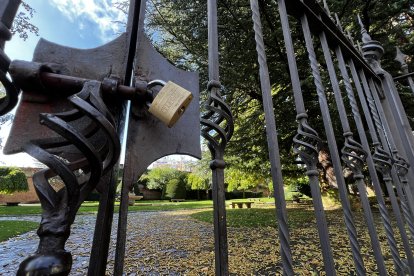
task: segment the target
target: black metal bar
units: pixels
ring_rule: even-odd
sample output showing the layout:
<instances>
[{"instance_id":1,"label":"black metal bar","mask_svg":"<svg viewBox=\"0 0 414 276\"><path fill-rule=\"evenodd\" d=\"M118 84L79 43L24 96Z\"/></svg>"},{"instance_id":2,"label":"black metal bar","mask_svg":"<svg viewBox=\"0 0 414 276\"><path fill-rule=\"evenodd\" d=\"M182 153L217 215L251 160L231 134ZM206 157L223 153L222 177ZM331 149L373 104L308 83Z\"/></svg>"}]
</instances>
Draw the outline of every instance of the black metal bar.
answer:
<instances>
[{"instance_id":1,"label":"black metal bar","mask_svg":"<svg viewBox=\"0 0 414 276\"><path fill-rule=\"evenodd\" d=\"M232 116L230 108L223 100L220 93L221 85L219 81L219 63L218 40L217 15L217 0L207 0L208 24L208 48L209 80L208 89L210 93L209 98L205 105L206 113L201 117L202 131L202 136L208 140L208 145L213 159L210 164L212 171L212 186L214 229L215 245L215 271L216 275L228 275L228 253L225 198L224 173L225 163L223 159L225 147L232 135L234 129ZM224 128L219 125L226 124Z\"/></svg>"},{"instance_id":2,"label":"black metal bar","mask_svg":"<svg viewBox=\"0 0 414 276\"><path fill-rule=\"evenodd\" d=\"M13 85L7 76L8 68L9 70L10 61L9 57L5 54L4 50L5 42L11 39L12 35L10 30L12 26L12 23L19 7L21 0L3 0L0 4L0 81L3 85L6 92L6 96L0 98L0 116L4 115L9 112L17 105L18 101L19 90Z\"/></svg>"},{"instance_id":3,"label":"black metal bar","mask_svg":"<svg viewBox=\"0 0 414 276\"><path fill-rule=\"evenodd\" d=\"M282 262L284 275L294 275L292 264L292 260L289 237L289 231L287 223L286 210L286 202L284 196L283 180L282 175L277 131L273 107L270 82L263 37L260 16L260 12L258 2L257 0L251 0L252 18L254 23L254 27L256 44L256 48L258 55L258 60L260 67L260 76L264 110L265 114L266 128L266 132L269 151L269 158L271 165L272 180L274 189L274 194L276 209L277 221L280 244L280 253L282 257Z\"/></svg>"},{"instance_id":4,"label":"black metal bar","mask_svg":"<svg viewBox=\"0 0 414 276\"><path fill-rule=\"evenodd\" d=\"M414 259L413 255L407 234L404 226L404 222L401 213L399 205L394 191L393 184L398 185L400 183L393 183L391 176L391 167L385 171L382 171L383 176L390 199L394 213L394 214L401 237L404 249L409 263L409 267L414 268ZM375 123L380 134L380 139L383 145L383 146L387 146L387 140L385 136L384 129L384 125L386 125L386 120L384 117L384 112L382 108L376 87L372 79L369 80L370 91L366 91L367 98L373 97L374 102L376 107L371 113L378 116L379 120L374 120ZM398 182L400 180L396 179Z\"/></svg>"},{"instance_id":5,"label":"black metal bar","mask_svg":"<svg viewBox=\"0 0 414 276\"><path fill-rule=\"evenodd\" d=\"M371 240L372 247L377 264L379 275L387 275L383 257L377 233L374 225L374 221L367 195L365 184L363 178L362 168L364 160L359 161L357 157L347 158L348 166L353 172L363 207L364 215L367 222L367 225ZM330 79L339 113L343 131L344 132L344 136L352 139L352 132L347 117L346 111L342 97L340 88L329 47L325 33L321 32L319 37L324 54ZM355 120L359 128L363 128L362 123L352 90L348 91L348 96L351 100L351 103ZM351 148L350 152L357 152L363 150L358 144L357 149ZM367 155L365 151L363 155Z\"/></svg>"},{"instance_id":6,"label":"black metal bar","mask_svg":"<svg viewBox=\"0 0 414 276\"><path fill-rule=\"evenodd\" d=\"M365 270L363 261L360 252L360 248L355 227L348 197L347 196L346 184L343 176L341 163L339 158L337 145L331 119L329 112L329 109L323 85L315 52L309 25L306 14L304 14L301 19L302 27L311 67L317 92L326 134L328 141L328 145L330 152L340 196L341 201L344 213L345 223L349 238L350 238L350 243L356 269L357 275L365 275ZM347 141L349 143L351 133L345 133ZM355 144L352 150L357 151ZM328 64L330 60L326 60Z\"/></svg>"},{"instance_id":7,"label":"black metal bar","mask_svg":"<svg viewBox=\"0 0 414 276\"><path fill-rule=\"evenodd\" d=\"M323 255L324 259L325 269L327 275L336 275L329 239L329 235L327 225L325 213L323 207L319 184L318 173L316 166L318 161L318 152L317 145L321 142L316 132L308 125L306 113L301 91L300 82L290 30L287 11L284 0L278 0L279 11L285 44L289 65L290 74L294 96L297 115L297 119L299 123L298 132L294 139L295 149L306 166L310 184L315 214L317 222L317 227Z\"/></svg>"},{"instance_id":8,"label":"black metal bar","mask_svg":"<svg viewBox=\"0 0 414 276\"><path fill-rule=\"evenodd\" d=\"M145 15L146 0L134 0L130 1L128 20L130 36L130 46L128 54L128 63L127 61L125 84L129 85L131 84L133 69L133 63L137 48L138 41L140 33L143 34L141 28L143 28L143 22ZM115 254L114 275L122 275L124 268L124 262L126 246L126 239L128 215L129 197L129 189L132 184L125 181L125 174L122 179L121 197L119 211L117 235L116 249Z\"/></svg>"},{"instance_id":9,"label":"black metal bar","mask_svg":"<svg viewBox=\"0 0 414 276\"><path fill-rule=\"evenodd\" d=\"M395 237L391 224L391 220L387 209L385 205L385 201L383 196L381 187L373 157L370 151L370 147L366 138L364 129L361 122L357 122L357 126L359 135L364 148L368 151L367 161L368 169L372 180L376 197L379 207L380 214L383 222L388 243L390 248L397 275L401 275L403 270L403 265L399 254ZM372 141L375 148L379 147L379 142L368 105L363 91L369 89L363 70L357 70L352 59L348 60L348 61L361 104L369 130ZM363 86L361 88L361 81Z\"/></svg>"},{"instance_id":10,"label":"black metal bar","mask_svg":"<svg viewBox=\"0 0 414 276\"><path fill-rule=\"evenodd\" d=\"M114 207L116 185L118 177L119 165L119 160L118 163L114 168L108 180L109 184L105 189L101 196L93 245L91 254L88 275L105 275L110 238ZM129 33L128 42L128 54L127 61L125 68L124 85L130 86L131 84L133 64L135 55L138 36L139 17L141 5L141 0L133 0L133 5L130 4L130 8L127 29ZM117 132L122 136L126 115L126 101L120 101L116 110L117 118ZM115 268L117 271L122 270L121 263L123 264L123 258L121 252L117 251L118 256ZM127 218L125 216L125 219L120 221L121 225L126 223ZM121 211L127 217L127 212L124 207ZM120 239L124 238L121 234Z\"/></svg>"},{"instance_id":11,"label":"black metal bar","mask_svg":"<svg viewBox=\"0 0 414 276\"><path fill-rule=\"evenodd\" d=\"M335 49L335 47L339 46L341 47L345 58L353 58L357 66L364 68L369 75L375 79L380 80L373 70L362 57L349 40L331 19L329 15L324 10L316 0L291 0L290 1L286 1L287 11L290 15L294 16L299 19L303 14L307 14L312 33L316 35L323 31L326 35L331 49Z\"/></svg>"}]
</instances>

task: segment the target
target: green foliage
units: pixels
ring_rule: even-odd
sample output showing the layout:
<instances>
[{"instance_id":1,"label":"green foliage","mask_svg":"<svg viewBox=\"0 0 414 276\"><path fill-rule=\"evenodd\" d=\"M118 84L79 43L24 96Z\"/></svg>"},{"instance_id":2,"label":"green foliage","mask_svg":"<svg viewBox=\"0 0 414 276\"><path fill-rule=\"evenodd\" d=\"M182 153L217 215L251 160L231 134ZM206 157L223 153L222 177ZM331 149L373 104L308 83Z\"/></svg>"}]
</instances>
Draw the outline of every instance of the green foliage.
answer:
<instances>
[{"instance_id":1,"label":"green foliage","mask_svg":"<svg viewBox=\"0 0 414 276\"><path fill-rule=\"evenodd\" d=\"M25 191L29 190L28 189L28 184L27 179L25 174L21 169L12 167L0 167L0 193L10 194L14 192Z\"/></svg>"},{"instance_id":2,"label":"green foliage","mask_svg":"<svg viewBox=\"0 0 414 276\"><path fill-rule=\"evenodd\" d=\"M218 1L219 42L220 46L220 73L221 81L224 86L222 93L231 107L235 118L235 133L226 150L228 155L241 160L237 166L242 172L252 172L268 179L270 170L264 123L264 119L256 53L250 8L246 1L235 0L233 1ZM207 30L206 1L179 1L151 0L147 29L154 34L153 42L162 53L175 64L183 68L196 70L200 72L201 81L204 87L207 82ZM403 46L402 50L413 57L414 53L414 23L413 2L409 0L390 1L386 0L370 1L356 1L326 0L331 10L337 13L346 30L350 30L355 39L361 40L360 29L357 25L355 15L359 13L373 38L382 42L386 51L382 65L395 76L398 70L397 65L393 60L395 52L394 46ZM278 132L278 138L284 178L290 177L284 170L303 175L303 170L293 167L294 159L292 155L292 140L297 131L296 114L288 70L288 63L286 59L276 1L259 1L271 84L273 101ZM324 130L314 85L308 64L308 57L303 44L303 36L296 28L292 28L291 33L295 47L298 67L300 74L304 100L308 114L313 114L309 118L310 125L325 139ZM332 112L333 129L341 129L337 112ZM336 131L337 140L341 148L343 143L342 131ZM332 93L328 96L328 104L334 106Z\"/></svg>"},{"instance_id":3,"label":"green foliage","mask_svg":"<svg viewBox=\"0 0 414 276\"><path fill-rule=\"evenodd\" d=\"M176 178L169 180L167 184L165 189L165 193L164 197L166 198L173 199L185 199L186 197L186 183L182 176L181 178Z\"/></svg>"},{"instance_id":4,"label":"green foliage","mask_svg":"<svg viewBox=\"0 0 414 276\"><path fill-rule=\"evenodd\" d=\"M188 174L187 179L188 188L192 189L193 190L208 190L211 186L211 170L209 166L209 161L211 158L210 159L209 154L207 151L203 151L202 154L202 159L195 162L193 164L191 167L191 172Z\"/></svg>"},{"instance_id":5,"label":"green foliage","mask_svg":"<svg viewBox=\"0 0 414 276\"><path fill-rule=\"evenodd\" d=\"M177 179L181 177L184 173L172 168L162 167L160 168L155 168L151 170L147 173L145 177L147 182L147 188L150 189L158 189L163 190L171 179Z\"/></svg>"},{"instance_id":6,"label":"green foliage","mask_svg":"<svg viewBox=\"0 0 414 276\"><path fill-rule=\"evenodd\" d=\"M187 178L187 183L190 189L195 190L205 190L209 188L210 187L209 182L209 178L208 176L192 172L192 173L189 174Z\"/></svg>"},{"instance_id":7,"label":"green foliage","mask_svg":"<svg viewBox=\"0 0 414 276\"><path fill-rule=\"evenodd\" d=\"M256 187L257 185L261 183L261 179L257 177L258 176L251 173L245 172L234 167L230 167L226 172L225 177L225 182L228 184L227 189L228 191L241 190L248 190L248 189Z\"/></svg>"},{"instance_id":8,"label":"green foliage","mask_svg":"<svg viewBox=\"0 0 414 276\"><path fill-rule=\"evenodd\" d=\"M8 239L14 236L16 236L35 229L39 226L39 223L35 222L27 221L4 220L6 221L0 221L0 242Z\"/></svg>"}]
</instances>

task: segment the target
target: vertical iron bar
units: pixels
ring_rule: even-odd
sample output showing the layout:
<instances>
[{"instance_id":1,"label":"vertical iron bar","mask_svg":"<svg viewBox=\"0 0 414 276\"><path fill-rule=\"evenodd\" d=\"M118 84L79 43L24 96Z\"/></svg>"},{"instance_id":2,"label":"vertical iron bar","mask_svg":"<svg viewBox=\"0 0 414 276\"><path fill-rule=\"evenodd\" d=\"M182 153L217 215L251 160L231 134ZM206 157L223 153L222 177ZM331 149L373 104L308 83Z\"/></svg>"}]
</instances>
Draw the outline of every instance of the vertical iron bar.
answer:
<instances>
[{"instance_id":1,"label":"vertical iron bar","mask_svg":"<svg viewBox=\"0 0 414 276\"><path fill-rule=\"evenodd\" d=\"M294 50L285 2L284 0L278 0L279 11L287 55L290 74L294 96L298 123L299 121L298 134L294 137L295 148L302 160L306 165L308 175L311 189L315 215L317 221L318 231L324 259L325 269L327 275L336 275L331 249L329 241L329 236L325 213L323 207L319 184L318 173L316 166L318 161L318 152L317 145L321 142L316 132L308 124L306 111L304 105Z\"/></svg>"},{"instance_id":2,"label":"vertical iron bar","mask_svg":"<svg viewBox=\"0 0 414 276\"><path fill-rule=\"evenodd\" d=\"M132 0L129 7L128 22L129 25L127 31L130 32L130 42L128 52L128 60L126 70L125 85L131 85L133 69L133 64L136 52L139 35L143 35L143 23L145 15L146 0ZM124 267L124 261L126 248L126 239L128 215L129 199L128 193L132 183L127 183L126 179L131 180L124 175L122 179L121 197L119 210L116 249L115 254L114 275L122 275ZM127 132L123 134L127 136Z\"/></svg>"},{"instance_id":3,"label":"vertical iron bar","mask_svg":"<svg viewBox=\"0 0 414 276\"><path fill-rule=\"evenodd\" d=\"M379 207L380 214L384 225L386 235L397 274L402 275L403 267L394 234L391 224L391 220L386 206L377 172L367 139L365 135L365 131L361 121L357 122L357 126L361 141L368 154L367 161L368 168L371 178ZM358 72L351 58L348 63L349 63L351 71L361 104L366 120L374 146L377 147L379 143L369 108L364 94L364 90L369 89L363 71ZM361 85L360 76L361 78L364 89L362 89Z\"/></svg>"},{"instance_id":4,"label":"vertical iron bar","mask_svg":"<svg viewBox=\"0 0 414 276\"><path fill-rule=\"evenodd\" d=\"M213 149L212 150L213 160L210 165L212 172L212 187L214 227L215 245L215 269L216 275L228 275L228 254L227 233L226 216L225 201L224 172L225 164L223 160L224 148L218 147ZM207 4L208 18L208 49L209 77L210 83L219 82L219 66L218 43L217 12L217 0L208 0ZM212 85L210 93L220 95L220 90L219 85L216 86Z\"/></svg>"},{"instance_id":5,"label":"vertical iron bar","mask_svg":"<svg viewBox=\"0 0 414 276\"><path fill-rule=\"evenodd\" d=\"M309 59L318 97L328 143L337 183L344 214L345 223L349 238L350 238L350 243L356 269L357 275L365 275L365 270L363 261L360 252L360 248L350 206L349 200L347 196L346 184L343 176L341 163L339 158L337 145L331 119L329 112L329 109L321 76L319 69L319 65L317 60L308 21L306 13L301 18L302 27ZM328 64L330 62L326 60Z\"/></svg>"},{"instance_id":6,"label":"vertical iron bar","mask_svg":"<svg viewBox=\"0 0 414 276\"><path fill-rule=\"evenodd\" d=\"M396 221L397 221L397 226L399 229L402 240L403 245L408 259L409 267L414 268L414 259L407 234L404 225L403 219L401 213L393 187L392 179L390 176L390 170L384 175L384 179L390 198ZM373 97L373 101L375 102L375 108L371 111L374 116L378 116L379 120L374 120L380 134L380 138L383 145L386 146L387 142L384 132L384 125L386 125L386 121L384 117L384 112L382 108L376 87L372 79L369 80L370 91L366 91L367 97L369 99ZM395 185L399 185L399 183L394 183ZM403 203L403 199L401 199L401 203Z\"/></svg>"},{"instance_id":7,"label":"vertical iron bar","mask_svg":"<svg viewBox=\"0 0 414 276\"><path fill-rule=\"evenodd\" d=\"M389 146L390 151L394 157L394 164L391 170L391 174L395 188L400 199L401 208L402 208L404 217L413 240L414 242L414 223L412 213L412 209L410 209L410 204L412 205L414 202L412 202L411 192L408 186L407 187L408 181L406 176L408 169L403 168L399 170L398 165L407 166L406 161L399 156L398 152L394 138L387 121L384 116L384 111L381 105L377 105L377 110L380 115L381 123L382 121L383 131L381 140L384 148ZM371 81L371 89L374 89L374 99L379 101L378 92L378 87ZM405 189L406 193L404 193L402 187ZM395 196L393 192L393 196Z\"/></svg>"},{"instance_id":8,"label":"vertical iron bar","mask_svg":"<svg viewBox=\"0 0 414 276\"><path fill-rule=\"evenodd\" d=\"M377 233L375 228L374 221L367 195L365 184L363 179L362 168L351 168L351 170L355 170L354 175L363 207L364 214L371 240L372 247L377 265L379 275L387 275L383 257ZM347 117L346 111L339 86L339 82L336 75L336 71L334 66L332 57L327 40L326 35L323 31L320 35L320 40L327 65L327 67L331 82L342 125L344 136L347 137L351 132L350 126ZM362 123L352 90L347 92L353 108L354 119L357 125L358 131L364 135ZM365 147L365 151L369 152L369 147ZM351 133L350 137L352 137Z\"/></svg>"},{"instance_id":9,"label":"vertical iron bar","mask_svg":"<svg viewBox=\"0 0 414 276\"><path fill-rule=\"evenodd\" d=\"M92 276L99 275L105 275L110 239L114 208L115 195L119 169L119 160L109 177L109 185L104 185L105 191L102 193L96 222L95 231L90 260L88 275ZM130 17L128 19L129 36L128 41L128 57L125 66L124 84L129 86L131 83L132 70L133 64L137 41L138 20ZM124 127L126 111L126 102L119 100L118 109L115 113L118 114L117 121L117 133L121 135ZM140 6L141 0L134 0L133 3ZM131 15L131 9L135 9L136 5L130 5L130 11L129 15Z\"/></svg>"},{"instance_id":10,"label":"vertical iron bar","mask_svg":"<svg viewBox=\"0 0 414 276\"><path fill-rule=\"evenodd\" d=\"M399 62L401 65L401 69L402 73L408 75L409 73L408 65L406 62L406 58L409 57L400 51L399 47L396 47L396 55L395 60ZM414 92L414 82L411 76L407 76L407 81L408 79L409 86L413 94Z\"/></svg>"},{"instance_id":11,"label":"vertical iron bar","mask_svg":"<svg viewBox=\"0 0 414 276\"><path fill-rule=\"evenodd\" d=\"M271 93L271 88L267 63L263 37L259 6L257 0L251 0L252 17L254 24L256 47L260 69L260 77L266 125L266 132L269 151L269 158L271 165L272 183L273 181L275 203L276 207L277 221L280 242L280 246L284 275L294 275L292 264L292 260L289 236L289 231L287 223L287 217L286 202L284 196L283 180L282 175L277 132Z\"/></svg>"},{"instance_id":12,"label":"vertical iron bar","mask_svg":"<svg viewBox=\"0 0 414 276\"><path fill-rule=\"evenodd\" d=\"M210 163L210 167L212 170L212 191L214 214L213 212L214 222L215 248L215 275L225 276L229 274L228 267L228 254L227 231L226 219L225 202L224 174L225 163L220 163L213 161ZM216 152L215 160L223 160L223 156L221 152Z\"/></svg>"}]
</instances>

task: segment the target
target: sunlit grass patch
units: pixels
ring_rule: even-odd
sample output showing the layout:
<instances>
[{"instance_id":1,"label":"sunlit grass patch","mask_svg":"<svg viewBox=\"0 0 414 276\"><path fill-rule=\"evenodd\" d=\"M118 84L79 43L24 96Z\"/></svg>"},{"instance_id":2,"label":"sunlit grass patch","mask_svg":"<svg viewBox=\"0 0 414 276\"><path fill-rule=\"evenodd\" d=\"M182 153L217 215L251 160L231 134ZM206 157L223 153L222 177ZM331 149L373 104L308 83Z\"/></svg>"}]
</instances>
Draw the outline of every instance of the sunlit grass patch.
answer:
<instances>
[{"instance_id":1,"label":"sunlit grass patch","mask_svg":"<svg viewBox=\"0 0 414 276\"><path fill-rule=\"evenodd\" d=\"M39 226L39 223L35 222L27 221L18 221L7 220L3 221L0 221L0 241L4 241L14 236L16 236L35 229Z\"/></svg>"}]
</instances>

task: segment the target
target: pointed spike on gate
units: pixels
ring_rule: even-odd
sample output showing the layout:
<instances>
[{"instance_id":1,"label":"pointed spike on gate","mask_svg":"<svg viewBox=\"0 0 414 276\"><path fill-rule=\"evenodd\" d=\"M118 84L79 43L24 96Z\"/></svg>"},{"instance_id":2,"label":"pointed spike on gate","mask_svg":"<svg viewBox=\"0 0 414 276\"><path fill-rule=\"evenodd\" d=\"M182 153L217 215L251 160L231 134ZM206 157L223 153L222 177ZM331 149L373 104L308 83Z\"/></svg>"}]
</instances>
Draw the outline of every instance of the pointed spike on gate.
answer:
<instances>
[{"instance_id":1,"label":"pointed spike on gate","mask_svg":"<svg viewBox=\"0 0 414 276\"><path fill-rule=\"evenodd\" d=\"M398 46L396 48L396 56L394 60L400 63L402 68L405 65L407 65L406 61L408 57L406 54L402 53Z\"/></svg>"},{"instance_id":2,"label":"pointed spike on gate","mask_svg":"<svg viewBox=\"0 0 414 276\"><path fill-rule=\"evenodd\" d=\"M371 36L370 36L365 28L365 27L359 14L357 14L358 22L361 28L362 40L363 43L367 43L371 41L372 41L372 40Z\"/></svg>"},{"instance_id":3,"label":"pointed spike on gate","mask_svg":"<svg viewBox=\"0 0 414 276\"><path fill-rule=\"evenodd\" d=\"M357 41L357 47L358 51L362 54L363 53L361 45L361 42L359 41Z\"/></svg>"},{"instance_id":4,"label":"pointed spike on gate","mask_svg":"<svg viewBox=\"0 0 414 276\"><path fill-rule=\"evenodd\" d=\"M344 32L344 31L338 15L337 13L334 14L335 16L336 23L338 27L341 31L343 34Z\"/></svg>"},{"instance_id":5,"label":"pointed spike on gate","mask_svg":"<svg viewBox=\"0 0 414 276\"><path fill-rule=\"evenodd\" d=\"M325 10L327 14L331 17L331 13L328 5L326 1L327 0L323 0L323 5Z\"/></svg>"},{"instance_id":6,"label":"pointed spike on gate","mask_svg":"<svg viewBox=\"0 0 414 276\"><path fill-rule=\"evenodd\" d=\"M356 46L355 41L354 43L353 37L350 31L348 30L346 30L346 34L351 43L355 46Z\"/></svg>"}]
</instances>

